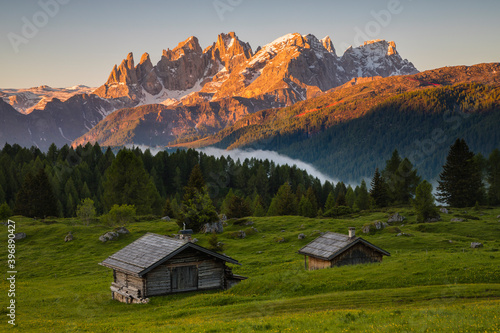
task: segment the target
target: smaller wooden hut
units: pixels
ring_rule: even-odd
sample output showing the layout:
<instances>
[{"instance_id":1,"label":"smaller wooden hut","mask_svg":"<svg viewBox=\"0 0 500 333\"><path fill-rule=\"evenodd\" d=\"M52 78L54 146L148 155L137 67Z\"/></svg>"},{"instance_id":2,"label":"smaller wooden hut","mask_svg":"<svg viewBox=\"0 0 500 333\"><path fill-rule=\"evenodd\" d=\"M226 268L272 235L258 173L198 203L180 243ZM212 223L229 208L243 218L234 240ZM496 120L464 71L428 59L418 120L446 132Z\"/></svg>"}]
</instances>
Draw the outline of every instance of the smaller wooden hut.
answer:
<instances>
[{"instance_id":1,"label":"smaller wooden hut","mask_svg":"<svg viewBox=\"0 0 500 333\"><path fill-rule=\"evenodd\" d=\"M390 256L390 253L372 244L360 237L355 236L355 228L349 228L349 235L329 232L319 237L299 250L298 253L304 255L305 265L305 269L313 270L337 266L359 264L368 263L381 262L383 255Z\"/></svg>"},{"instance_id":2,"label":"smaller wooden hut","mask_svg":"<svg viewBox=\"0 0 500 333\"><path fill-rule=\"evenodd\" d=\"M112 298L125 303L137 303L146 302L149 297L160 295L190 291L214 289L226 289L246 278L232 274L232 269L225 264L229 263L240 265L237 261L229 257L209 250L191 242L151 233L148 233L106 259L99 264L113 269L113 281L111 285Z\"/></svg>"}]
</instances>

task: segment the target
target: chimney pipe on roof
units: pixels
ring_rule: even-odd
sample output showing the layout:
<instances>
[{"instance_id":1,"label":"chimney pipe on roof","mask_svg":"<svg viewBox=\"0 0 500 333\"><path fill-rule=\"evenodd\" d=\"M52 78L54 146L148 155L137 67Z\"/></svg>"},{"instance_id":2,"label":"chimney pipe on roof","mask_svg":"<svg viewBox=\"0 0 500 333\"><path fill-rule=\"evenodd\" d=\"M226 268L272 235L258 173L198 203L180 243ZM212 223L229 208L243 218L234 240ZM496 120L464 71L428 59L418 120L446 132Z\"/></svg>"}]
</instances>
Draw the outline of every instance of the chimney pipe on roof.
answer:
<instances>
[{"instance_id":1,"label":"chimney pipe on roof","mask_svg":"<svg viewBox=\"0 0 500 333\"><path fill-rule=\"evenodd\" d=\"M355 237L355 227L350 227L348 228L349 232L349 238L351 239Z\"/></svg>"}]
</instances>

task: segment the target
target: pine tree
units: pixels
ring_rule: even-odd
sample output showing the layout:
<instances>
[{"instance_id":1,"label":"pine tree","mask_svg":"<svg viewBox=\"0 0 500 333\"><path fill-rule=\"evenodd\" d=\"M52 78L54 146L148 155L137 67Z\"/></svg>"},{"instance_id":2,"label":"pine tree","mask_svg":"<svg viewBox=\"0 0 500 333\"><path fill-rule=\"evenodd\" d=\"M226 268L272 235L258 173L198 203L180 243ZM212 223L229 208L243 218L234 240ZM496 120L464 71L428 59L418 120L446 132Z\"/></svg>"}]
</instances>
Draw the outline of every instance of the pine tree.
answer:
<instances>
[{"instance_id":1,"label":"pine tree","mask_svg":"<svg viewBox=\"0 0 500 333\"><path fill-rule=\"evenodd\" d=\"M464 139L457 139L450 149L445 165L438 181L439 185L437 189L439 198L451 206L460 208L473 206L480 196L482 186L481 175L478 167L474 160L474 153L470 151Z\"/></svg>"},{"instance_id":2,"label":"pine tree","mask_svg":"<svg viewBox=\"0 0 500 333\"><path fill-rule=\"evenodd\" d=\"M246 200L236 195L233 195L230 199L228 204L227 215L228 218L240 218L248 216L251 216L252 214L250 207L246 201Z\"/></svg>"},{"instance_id":3,"label":"pine tree","mask_svg":"<svg viewBox=\"0 0 500 333\"><path fill-rule=\"evenodd\" d=\"M35 217L44 218L48 216L57 216L57 201L47 175L43 169L39 169L38 173L33 177L29 172L26 176L21 188L17 194L16 199L15 213L29 217Z\"/></svg>"},{"instance_id":4,"label":"pine tree","mask_svg":"<svg viewBox=\"0 0 500 333\"><path fill-rule=\"evenodd\" d=\"M488 195L488 201L490 205L500 205L500 151L495 148L489 156L487 166L487 180L489 184Z\"/></svg>"},{"instance_id":5,"label":"pine tree","mask_svg":"<svg viewBox=\"0 0 500 333\"><path fill-rule=\"evenodd\" d=\"M362 180L359 189L359 193L356 199L356 206L361 210L366 210L370 208L370 198L368 193L367 186L365 180Z\"/></svg>"},{"instance_id":6,"label":"pine tree","mask_svg":"<svg viewBox=\"0 0 500 333\"><path fill-rule=\"evenodd\" d=\"M114 205L134 205L138 214L143 214L160 213L162 203L159 194L154 185L153 181L144 168L141 159L133 152L125 149L120 151L115 159L105 173L104 190L103 199L105 209L109 210Z\"/></svg>"},{"instance_id":7,"label":"pine tree","mask_svg":"<svg viewBox=\"0 0 500 333\"><path fill-rule=\"evenodd\" d=\"M253 216L260 217L267 215L263 205L261 197L257 194L254 199L252 205L253 212Z\"/></svg>"},{"instance_id":8,"label":"pine tree","mask_svg":"<svg viewBox=\"0 0 500 333\"><path fill-rule=\"evenodd\" d=\"M214 222L218 220L218 215L208 193L208 190L205 184L199 165L196 165L192 170L188 181L188 185L184 189L184 195L181 209L177 223L181 228L185 224L187 228L193 229L196 233L200 230L204 224Z\"/></svg>"},{"instance_id":9,"label":"pine tree","mask_svg":"<svg viewBox=\"0 0 500 333\"><path fill-rule=\"evenodd\" d=\"M330 192L328 196L325 204L324 211L326 211L330 210L335 207L335 201L336 203L335 197L333 192Z\"/></svg>"},{"instance_id":10,"label":"pine tree","mask_svg":"<svg viewBox=\"0 0 500 333\"><path fill-rule=\"evenodd\" d=\"M375 203L378 207L387 207L389 199L387 192L387 186L384 179L379 172L378 168L377 168L371 183L371 187L370 194L373 199Z\"/></svg>"},{"instance_id":11,"label":"pine tree","mask_svg":"<svg viewBox=\"0 0 500 333\"><path fill-rule=\"evenodd\" d=\"M355 202L356 198L354 191L350 185L349 185L347 189L347 190L346 194L345 199L347 206L351 207L352 208Z\"/></svg>"},{"instance_id":12,"label":"pine tree","mask_svg":"<svg viewBox=\"0 0 500 333\"><path fill-rule=\"evenodd\" d=\"M313 206L313 205L308 198L304 195L302 195L298 208L298 214L301 216L308 217L312 218L316 216L317 212L316 208L315 210Z\"/></svg>"},{"instance_id":13,"label":"pine tree","mask_svg":"<svg viewBox=\"0 0 500 333\"><path fill-rule=\"evenodd\" d=\"M172 208L172 204L170 200L170 198L167 198L163 207L162 216L174 217L174 213Z\"/></svg>"},{"instance_id":14,"label":"pine tree","mask_svg":"<svg viewBox=\"0 0 500 333\"><path fill-rule=\"evenodd\" d=\"M4 221L8 219L13 213L8 204L4 202L1 206L0 204L0 221Z\"/></svg>"},{"instance_id":15,"label":"pine tree","mask_svg":"<svg viewBox=\"0 0 500 333\"><path fill-rule=\"evenodd\" d=\"M394 150L391 159L386 161L386 167L381 173L386 182L389 199L390 203L400 203L407 204L415 193L415 190L420 181L420 178L417 173L417 170L413 168L412 164L407 158L401 159L401 158L397 150Z\"/></svg>"},{"instance_id":16,"label":"pine tree","mask_svg":"<svg viewBox=\"0 0 500 333\"><path fill-rule=\"evenodd\" d=\"M276 194L272 200L267 215L270 216L295 215L297 212L297 200L295 195L292 190L290 184L286 183L281 186Z\"/></svg>"},{"instance_id":17,"label":"pine tree","mask_svg":"<svg viewBox=\"0 0 500 333\"><path fill-rule=\"evenodd\" d=\"M435 199L432 193L433 188L431 184L424 180L416 189L416 193L415 198L413 201L413 206L417 213L417 222L424 222L431 218L438 216L437 209L435 203Z\"/></svg>"},{"instance_id":18,"label":"pine tree","mask_svg":"<svg viewBox=\"0 0 500 333\"><path fill-rule=\"evenodd\" d=\"M96 214L96 211L94 206L94 202L91 198L87 198L83 200L82 200L81 204L78 205L76 213L77 217L87 226L89 225L91 221L95 218Z\"/></svg>"}]
</instances>

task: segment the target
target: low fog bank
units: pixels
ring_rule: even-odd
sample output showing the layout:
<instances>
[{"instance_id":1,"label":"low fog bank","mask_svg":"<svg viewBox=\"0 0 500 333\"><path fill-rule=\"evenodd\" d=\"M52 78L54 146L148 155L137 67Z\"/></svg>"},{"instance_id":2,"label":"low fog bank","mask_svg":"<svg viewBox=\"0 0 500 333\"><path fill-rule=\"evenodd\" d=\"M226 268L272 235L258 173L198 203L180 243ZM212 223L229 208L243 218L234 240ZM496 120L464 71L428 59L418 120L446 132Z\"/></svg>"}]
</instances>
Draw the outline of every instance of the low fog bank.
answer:
<instances>
[{"instance_id":1,"label":"low fog bank","mask_svg":"<svg viewBox=\"0 0 500 333\"><path fill-rule=\"evenodd\" d=\"M243 150L237 149L231 150L227 150L210 147L198 149L197 150L205 154L217 157L225 156L225 157L229 156L234 160L240 159L242 163L246 158L250 159L253 158L272 161L276 164L283 165L295 166L300 169L306 170L310 176L317 177L322 182L327 181L337 183L338 181L331 178L318 170L313 166L300 160L294 159L284 155L282 155L274 151L256 150Z\"/></svg>"}]
</instances>

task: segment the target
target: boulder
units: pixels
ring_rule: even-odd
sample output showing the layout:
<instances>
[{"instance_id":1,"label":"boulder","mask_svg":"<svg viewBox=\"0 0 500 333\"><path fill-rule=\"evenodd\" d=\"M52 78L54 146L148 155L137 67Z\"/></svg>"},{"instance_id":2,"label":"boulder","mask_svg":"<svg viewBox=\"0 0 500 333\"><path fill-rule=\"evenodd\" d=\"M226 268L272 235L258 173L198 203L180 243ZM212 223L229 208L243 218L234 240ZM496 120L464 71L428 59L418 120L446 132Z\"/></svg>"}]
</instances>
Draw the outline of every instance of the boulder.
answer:
<instances>
[{"instance_id":1,"label":"boulder","mask_svg":"<svg viewBox=\"0 0 500 333\"><path fill-rule=\"evenodd\" d=\"M65 236L65 237L64 241L66 242L73 241L74 239L74 238L71 231Z\"/></svg>"},{"instance_id":2,"label":"boulder","mask_svg":"<svg viewBox=\"0 0 500 333\"><path fill-rule=\"evenodd\" d=\"M25 238L28 236L23 232L19 232L21 233L15 233L14 238L16 240L20 240Z\"/></svg>"},{"instance_id":3,"label":"boulder","mask_svg":"<svg viewBox=\"0 0 500 333\"><path fill-rule=\"evenodd\" d=\"M389 226L389 224L385 222L377 221L375 221L362 227L362 232L366 234L377 231L378 230L382 230Z\"/></svg>"},{"instance_id":4,"label":"boulder","mask_svg":"<svg viewBox=\"0 0 500 333\"><path fill-rule=\"evenodd\" d=\"M449 221L454 222L464 222L464 219L460 218L453 218Z\"/></svg>"},{"instance_id":5,"label":"boulder","mask_svg":"<svg viewBox=\"0 0 500 333\"><path fill-rule=\"evenodd\" d=\"M500 215L499 215L495 218L500 219Z\"/></svg>"},{"instance_id":6,"label":"boulder","mask_svg":"<svg viewBox=\"0 0 500 333\"><path fill-rule=\"evenodd\" d=\"M483 247L483 244L479 242L471 242L471 248L479 248Z\"/></svg>"},{"instance_id":7,"label":"boulder","mask_svg":"<svg viewBox=\"0 0 500 333\"><path fill-rule=\"evenodd\" d=\"M201 228L201 232L204 233L222 233L223 231L224 230L222 221L217 221L219 222L207 223Z\"/></svg>"},{"instance_id":8,"label":"boulder","mask_svg":"<svg viewBox=\"0 0 500 333\"><path fill-rule=\"evenodd\" d=\"M123 227L116 228L115 231L116 232L120 234L129 234L130 232L129 230L122 226Z\"/></svg>"},{"instance_id":9,"label":"boulder","mask_svg":"<svg viewBox=\"0 0 500 333\"><path fill-rule=\"evenodd\" d=\"M275 242L279 243L283 243L285 242L285 238L283 237L279 237L275 239Z\"/></svg>"},{"instance_id":10,"label":"boulder","mask_svg":"<svg viewBox=\"0 0 500 333\"><path fill-rule=\"evenodd\" d=\"M445 208L443 207L442 209L441 207L439 211L444 214L448 214L450 212Z\"/></svg>"},{"instance_id":11,"label":"boulder","mask_svg":"<svg viewBox=\"0 0 500 333\"><path fill-rule=\"evenodd\" d=\"M299 241L300 240L305 239L306 235L302 233L301 232L298 236Z\"/></svg>"},{"instance_id":12,"label":"boulder","mask_svg":"<svg viewBox=\"0 0 500 333\"><path fill-rule=\"evenodd\" d=\"M106 234L100 236L99 239L103 243L108 241L113 240L119 237L119 234L117 232L112 231L105 233Z\"/></svg>"},{"instance_id":13,"label":"boulder","mask_svg":"<svg viewBox=\"0 0 500 333\"><path fill-rule=\"evenodd\" d=\"M405 219L406 218L398 213L396 213L389 217L388 222L389 224L394 223L403 222Z\"/></svg>"},{"instance_id":14,"label":"boulder","mask_svg":"<svg viewBox=\"0 0 500 333\"><path fill-rule=\"evenodd\" d=\"M170 222L171 220L169 216L165 216L160 219L164 221Z\"/></svg>"},{"instance_id":15,"label":"boulder","mask_svg":"<svg viewBox=\"0 0 500 333\"><path fill-rule=\"evenodd\" d=\"M429 218L426 219L425 222L437 222L441 220L441 218L438 214L437 216Z\"/></svg>"}]
</instances>

